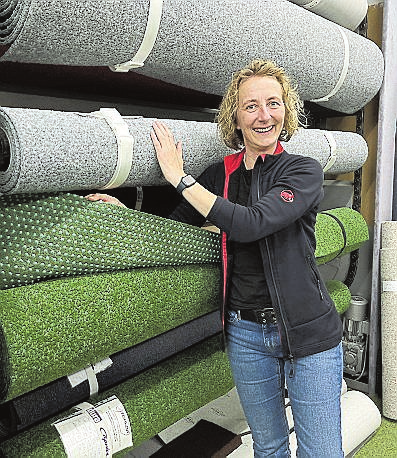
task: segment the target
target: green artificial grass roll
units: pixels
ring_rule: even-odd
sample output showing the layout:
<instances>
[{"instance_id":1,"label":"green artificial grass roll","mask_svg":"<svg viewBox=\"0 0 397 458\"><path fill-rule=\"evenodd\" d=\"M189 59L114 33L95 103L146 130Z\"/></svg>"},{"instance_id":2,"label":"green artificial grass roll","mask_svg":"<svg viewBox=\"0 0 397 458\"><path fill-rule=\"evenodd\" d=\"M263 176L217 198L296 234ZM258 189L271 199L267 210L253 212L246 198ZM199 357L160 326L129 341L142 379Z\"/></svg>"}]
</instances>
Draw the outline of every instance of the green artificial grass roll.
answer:
<instances>
[{"instance_id":1,"label":"green artificial grass roll","mask_svg":"<svg viewBox=\"0 0 397 458\"><path fill-rule=\"evenodd\" d=\"M137 446L195 410L213 400L227 393L234 386L226 354L221 350L221 341L218 336L207 340L136 376L124 383L103 393L90 403L94 403L114 395L122 402L129 418L131 425L134 446ZM6 458L65 458L66 454L59 435L52 423L59 418L65 418L66 413L30 429L4 442L0 447ZM124 456L127 450L119 452L116 456Z\"/></svg>"},{"instance_id":2,"label":"green artificial grass roll","mask_svg":"<svg viewBox=\"0 0 397 458\"><path fill-rule=\"evenodd\" d=\"M80 196L65 193L53 195L13 195L0 197L0 224L3 236L0 242L0 289L20 286L55 277L70 276L151 266L180 265L195 263L220 263L220 236L196 227L157 216L113 205L92 202ZM368 230L362 215L349 208L338 208L318 214L316 224L317 262L321 264L354 250L368 239Z\"/></svg>"},{"instance_id":3,"label":"green artificial grass roll","mask_svg":"<svg viewBox=\"0 0 397 458\"><path fill-rule=\"evenodd\" d=\"M319 265L324 264L339 256L344 255L359 248L365 242L369 239L368 227L362 215L358 212L350 208L342 207L321 212L317 216L315 230L317 245L315 253L316 260Z\"/></svg>"},{"instance_id":4,"label":"green artificial grass roll","mask_svg":"<svg viewBox=\"0 0 397 458\"><path fill-rule=\"evenodd\" d=\"M63 278L0 291L0 334L2 342L0 366L3 372L0 384L1 400L8 400L34 389L58 378L75 372L112 354L155 336L215 309L219 306L221 292L219 266L210 264L172 267L145 268L86 276Z\"/></svg>"},{"instance_id":5,"label":"green artificial grass roll","mask_svg":"<svg viewBox=\"0 0 397 458\"><path fill-rule=\"evenodd\" d=\"M221 299L219 266L207 264L176 267L145 268L128 271L59 279L0 291L0 300L3 306L0 310L0 337L3 342L1 348L1 400L9 400L59 378L70 374L123 349L130 347L217 308ZM350 291L340 282L332 281L327 283L328 290L338 311L343 310L350 299Z\"/></svg>"},{"instance_id":6,"label":"green artificial grass roll","mask_svg":"<svg viewBox=\"0 0 397 458\"><path fill-rule=\"evenodd\" d=\"M0 225L3 237L0 242L1 259L0 264L0 289L19 286L54 277L79 275L141 267L219 262L219 235L193 226L146 213L117 206L90 201L81 196L66 193L53 195L20 195L0 197Z\"/></svg>"},{"instance_id":7,"label":"green artificial grass roll","mask_svg":"<svg viewBox=\"0 0 397 458\"><path fill-rule=\"evenodd\" d=\"M349 289L343 282L335 280L327 280L326 283L327 290L331 297L339 314L343 314L348 308L350 304L351 298L351 293Z\"/></svg>"}]
</instances>

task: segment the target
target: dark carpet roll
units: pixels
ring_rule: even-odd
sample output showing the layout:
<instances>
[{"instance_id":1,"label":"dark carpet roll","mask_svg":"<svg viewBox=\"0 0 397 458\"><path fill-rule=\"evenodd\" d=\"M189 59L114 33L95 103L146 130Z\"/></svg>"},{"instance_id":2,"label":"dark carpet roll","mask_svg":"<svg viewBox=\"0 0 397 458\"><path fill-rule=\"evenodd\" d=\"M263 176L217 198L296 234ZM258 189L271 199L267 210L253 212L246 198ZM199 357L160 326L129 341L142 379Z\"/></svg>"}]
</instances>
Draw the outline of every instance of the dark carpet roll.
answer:
<instances>
[{"instance_id":1,"label":"dark carpet roll","mask_svg":"<svg viewBox=\"0 0 397 458\"><path fill-rule=\"evenodd\" d=\"M215 337L195 346L113 388L100 395L97 400L106 399L114 395L122 402L129 418L135 447L193 411L218 397L223 395L233 387L233 383L226 355L221 349L221 343L219 338ZM19 434L1 444L1 450L7 458L62 458L66 456L60 437L52 423L57 418L53 418L48 421ZM120 452L117 456L123 456L124 452Z\"/></svg>"},{"instance_id":2,"label":"dark carpet roll","mask_svg":"<svg viewBox=\"0 0 397 458\"><path fill-rule=\"evenodd\" d=\"M104 391L147 369L201 341L220 333L222 328L219 309L190 321L159 335L110 356L111 365L105 369L96 373L97 388L99 393ZM67 377L61 378L0 405L0 439L10 436L48 418L68 409L77 404L90 398L92 390L87 377L82 373L81 382L73 386ZM90 369L96 370L95 366Z\"/></svg>"},{"instance_id":3,"label":"dark carpet roll","mask_svg":"<svg viewBox=\"0 0 397 458\"><path fill-rule=\"evenodd\" d=\"M3 371L0 388L1 400L8 400L97 362L117 352L137 344L218 308L220 300L220 278L218 266L208 264L171 267L145 268L86 276L64 278L0 291L0 316L2 344L1 351L1 367Z\"/></svg>"}]
</instances>

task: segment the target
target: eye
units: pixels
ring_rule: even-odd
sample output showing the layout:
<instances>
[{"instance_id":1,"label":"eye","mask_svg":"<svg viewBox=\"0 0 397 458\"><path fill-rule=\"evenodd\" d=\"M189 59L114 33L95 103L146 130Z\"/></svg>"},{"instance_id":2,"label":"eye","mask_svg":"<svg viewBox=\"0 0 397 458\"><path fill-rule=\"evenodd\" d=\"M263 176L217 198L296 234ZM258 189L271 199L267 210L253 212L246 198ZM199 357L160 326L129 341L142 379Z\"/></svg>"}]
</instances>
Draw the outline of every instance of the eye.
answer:
<instances>
[{"instance_id":1,"label":"eye","mask_svg":"<svg viewBox=\"0 0 397 458\"><path fill-rule=\"evenodd\" d=\"M246 105L245 110L251 113L256 111L258 108L258 106L259 105L251 103L253 104Z\"/></svg>"},{"instance_id":2,"label":"eye","mask_svg":"<svg viewBox=\"0 0 397 458\"><path fill-rule=\"evenodd\" d=\"M281 105L281 103L277 101L273 100L274 101L270 101L268 104L269 107L274 109L275 108L279 108Z\"/></svg>"}]
</instances>

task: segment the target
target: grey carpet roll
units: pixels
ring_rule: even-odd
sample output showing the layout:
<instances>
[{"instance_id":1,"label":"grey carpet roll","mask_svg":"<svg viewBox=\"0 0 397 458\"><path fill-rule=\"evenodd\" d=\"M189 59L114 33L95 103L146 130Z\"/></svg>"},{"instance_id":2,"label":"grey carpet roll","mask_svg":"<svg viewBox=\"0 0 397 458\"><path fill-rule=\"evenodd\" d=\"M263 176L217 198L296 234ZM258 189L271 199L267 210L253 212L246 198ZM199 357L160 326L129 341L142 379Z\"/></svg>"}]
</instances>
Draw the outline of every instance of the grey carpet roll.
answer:
<instances>
[{"instance_id":1,"label":"grey carpet roll","mask_svg":"<svg viewBox=\"0 0 397 458\"><path fill-rule=\"evenodd\" d=\"M383 56L377 45L367 39L285 0L232 0L222 1L204 0L195 2L176 0L166 0L163 5L160 27L154 46L143 67L135 70L150 77L206 93L222 95L230 78L231 74L254 58L269 58L285 68L297 85L303 100L316 100L324 98L336 90L329 100L318 101L319 104L345 113L353 113L369 102L379 90L383 77ZM0 60L6 61L88 66L112 66L132 60L142 42L149 12L149 1L120 0L116 3L109 0L82 3L78 0L63 2L46 2L42 0L26 0L22 2L7 2L1 9L9 11L1 25L3 31L0 44L10 46Z\"/></svg>"},{"instance_id":2,"label":"grey carpet roll","mask_svg":"<svg viewBox=\"0 0 397 458\"><path fill-rule=\"evenodd\" d=\"M363 20L368 11L368 0L349 0L349 3L344 0L318 0L314 1L310 0L288 0L310 11L351 30L355 30Z\"/></svg>"},{"instance_id":3,"label":"grey carpet roll","mask_svg":"<svg viewBox=\"0 0 397 458\"><path fill-rule=\"evenodd\" d=\"M106 120L90 114L58 111L1 107L0 112L0 193L10 194L34 192L45 192L92 189L98 189L107 185L116 171L118 155L117 141L113 131ZM325 167L332 156L335 155L335 162L327 172L335 174L349 172L360 168L367 158L368 150L365 140L357 133L312 129L302 129L283 145L289 153L310 156L316 159ZM231 152L219 139L216 123L165 119L164 121L173 130L175 138L182 141L184 153L185 170L195 176L199 175L205 168ZM150 137L150 132L154 119L150 118L122 117L134 139L132 166L123 186L153 186L167 184L161 173ZM330 134L334 139L336 147L331 147Z\"/></svg>"}]
</instances>

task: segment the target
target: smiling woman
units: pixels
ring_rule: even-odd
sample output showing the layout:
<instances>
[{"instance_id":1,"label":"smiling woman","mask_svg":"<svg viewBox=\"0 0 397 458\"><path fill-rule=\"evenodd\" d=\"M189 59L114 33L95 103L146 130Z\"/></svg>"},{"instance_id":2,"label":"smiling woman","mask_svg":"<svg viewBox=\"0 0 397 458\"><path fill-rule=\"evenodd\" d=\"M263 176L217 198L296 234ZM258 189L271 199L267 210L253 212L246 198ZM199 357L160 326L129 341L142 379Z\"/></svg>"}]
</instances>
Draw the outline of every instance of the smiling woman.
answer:
<instances>
[{"instance_id":1,"label":"smiling woman","mask_svg":"<svg viewBox=\"0 0 397 458\"><path fill-rule=\"evenodd\" d=\"M287 423L284 406L284 388L286 384L293 409L298 447L307 456L323 456L342 457L340 392L342 383L341 321L317 268L315 260L314 227L319 203L322 199L323 171L318 161L304 156L294 156L285 151L280 141L289 139L298 129L302 115L302 102L284 69L269 61L255 60L235 73L220 105L218 124L222 139L227 146L240 151L207 168L197 180L186 175L181 142L175 142L172 131L161 122L154 123L151 135L159 163L166 180L180 191L185 200L175 209L170 218L196 225L202 225L206 219L222 231L223 296L222 313L224 318L227 353L240 400L253 435L255 457L274 456L289 456Z\"/></svg>"},{"instance_id":2,"label":"smiling woman","mask_svg":"<svg viewBox=\"0 0 397 458\"><path fill-rule=\"evenodd\" d=\"M276 149L277 143L282 129L284 125L285 112L282 87L276 79L272 77L252 77L246 81L240 86L239 97L239 107L237 113L237 129L241 131L244 141L246 150L245 157L245 163L248 169L252 169L258 156L265 153L269 154L273 154Z\"/></svg>"}]
</instances>

